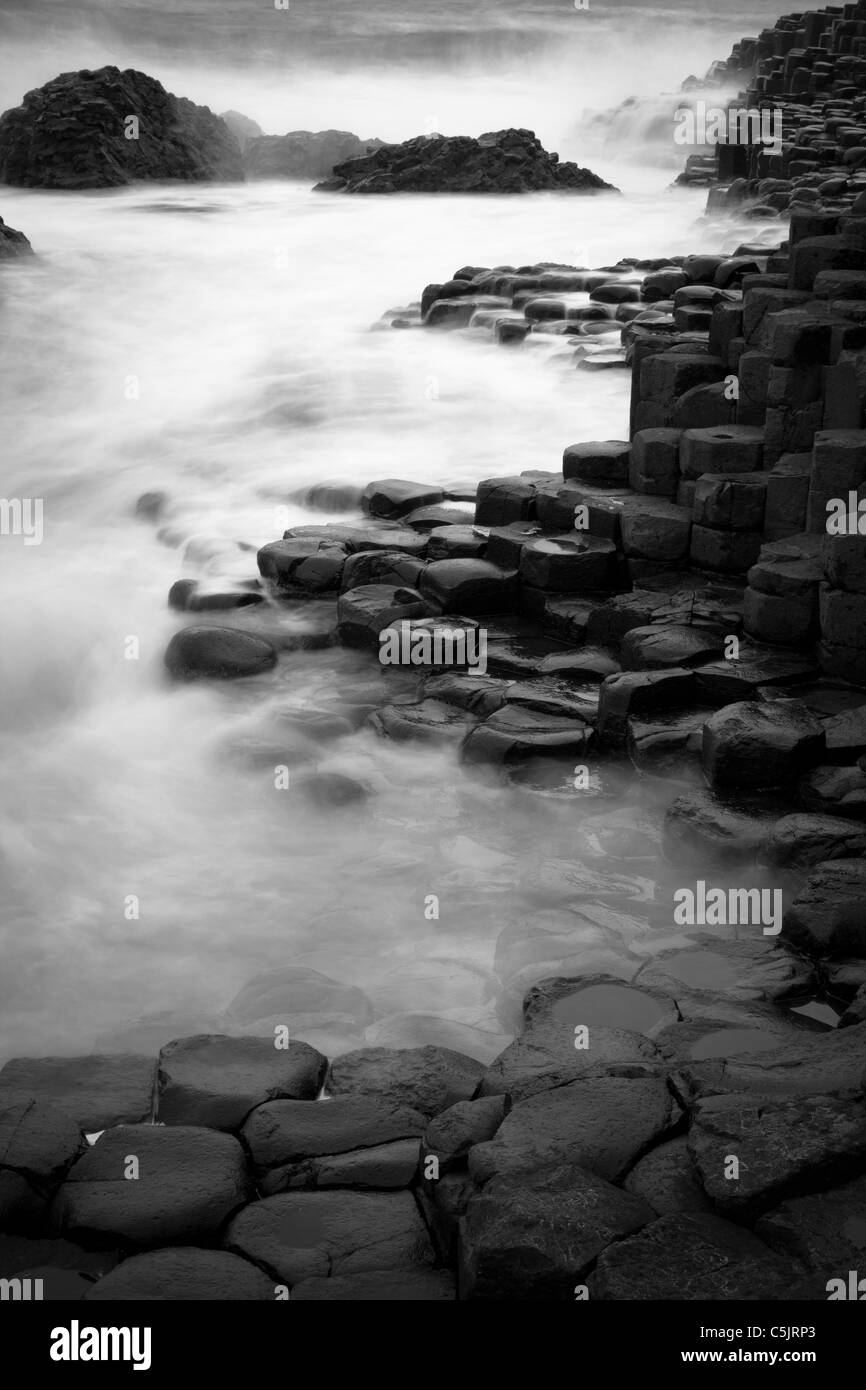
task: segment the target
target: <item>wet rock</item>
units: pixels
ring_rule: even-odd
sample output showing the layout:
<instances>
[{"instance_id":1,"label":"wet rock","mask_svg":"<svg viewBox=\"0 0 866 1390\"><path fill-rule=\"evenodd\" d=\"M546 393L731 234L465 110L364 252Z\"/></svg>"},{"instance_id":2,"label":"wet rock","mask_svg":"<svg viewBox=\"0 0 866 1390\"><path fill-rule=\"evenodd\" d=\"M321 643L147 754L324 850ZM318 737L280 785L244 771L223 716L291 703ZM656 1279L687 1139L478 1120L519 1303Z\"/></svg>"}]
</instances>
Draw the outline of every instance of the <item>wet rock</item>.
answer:
<instances>
[{"instance_id":1,"label":"wet rock","mask_svg":"<svg viewBox=\"0 0 866 1390\"><path fill-rule=\"evenodd\" d=\"M424 568L424 561L397 551L372 550L357 552L347 558L343 567L340 587L343 592L365 585L381 585L399 588L406 587L411 589L416 586Z\"/></svg>"},{"instance_id":2,"label":"wet rock","mask_svg":"<svg viewBox=\"0 0 866 1390\"><path fill-rule=\"evenodd\" d=\"M516 573L500 569L482 559L451 559L429 563L420 578L420 593L427 600L438 607L441 612L473 614L507 611L516 606L519 597Z\"/></svg>"},{"instance_id":3,"label":"wet rock","mask_svg":"<svg viewBox=\"0 0 866 1390\"><path fill-rule=\"evenodd\" d=\"M366 514L391 520L402 518L416 509L443 502L444 491L437 487L400 479L388 479L369 483L365 489L362 498L362 508Z\"/></svg>"},{"instance_id":4,"label":"wet rock","mask_svg":"<svg viewBox=\"0 0 866 1390\"><path fill-rule=\"evenodd\" d=\"M659 1060L658 1050L640 1033L594 1025L586 1033L586 1045L579 1047L575 1029L570 1032L563 1026L556 1035L550 1029L544 1039L535 1040L531 1034L514 1040L489 1067L480 1084L479 1093L484 1096L509 1096L514 1102L526 1099L534 1094L580 1080L612 1074L618 1066L639 1066Z\"/></svg>"},{"instance_id":5,"label":"wet rock","mask_svg":"<svg viewBox=\"0 0 866 1390\"><path fill-rule=\"evenodd\" d=\"M696 692L705 702L719 706L739 701L760 698L762 687L787 686L795 687L816 674L816 665L809 655L797 656L777 651L740 639L738 658L724 658L698 667L696 671Z\"/></svg>"},{"instance_id":6,"label":"wet rock","mask_svg":"<svg viewBox=\"0 0 866 1390\"><path fill-rule=\"evenodd\" d=\"M866 916L863 905L866 894L866 858L847 860L837 859L817 865L784 915L783 939L812 954L827 955L838 958L848 956L866 956Z\"/></svg>"},{"instance_id":7,"label":"wet rock","mask_svg":"<svg viewBox=\"0 0 866 1390\"><path fill-rule=\"evenodd\" d=\"M493 677L451 672L432 674L426 678L424 684L425 696L438 701L454 705L481 718L485 717L501 707L509 689L509 682Z\"/></svg>"},{"instance_id":8,"label":"wet rock","mask_svg":"<svg viewBox=\"0 0 866 1390\"><path fill-rule=\"evenodd\" d=\"M750 1221L786 1198L798 1196L823 1183L830 1184L862 1172L866 1148L866 1119L861 1108L839 1099L820 1095L802 1096L787 1100L756 1100L753 1095L730 1095L710 1097L696 1103L689 1131L689 1149L706 1193L720 1212L740 1221ZM725 1176L730 1155L739 1159L739 1172L736 1182Z\"/></svg>"},{"instance_id":9,"label":"wet rock","mask_svg":"<svg viewBox=\"0 0 866 1390\"><path fill-rule=\"evenodd\" d=\"M429 561L463 558L484 558L488 543L486 533L474 525L459 524L433 527L429 533L428 555Z\"/></svg>"},{"instance_id":10,"label":"wet rock","mask_svg":"<svg viewBox=\"0 0 866 1390\"><path fill-rule=\"evenodd\" d=\"M476 497L475 522L476 526L504 526L531 519L535 512L536 487L533 482L519 475L481 480L478 485Z\"/></svg>"},{"instance_id":11,"label":"wet rock","mask_svg":"<svg viewBox=\"0 0 866 1390\"><path fill-rule=\"evenodd\" d=\"M610 584L616 552L613 542L590 536L574 536L562 538L546 538L530 541L521 548L519 566L522 581L539 589L563 593L607 588Z\"/></svg>"},{"instance_id":12,"label":"wet rock","mask_svg":"<svg viewBox=\"0 0 866 1390\"><path fill-rule=\"evenodd\" d=\"M337 608L338 634L341 642L349 646L378 650L381 632L405 619L419 618L426 615L427 607L420 593L409 587L394 587L383 584L368 584L355 587L340 595Z\"/></svg>"},{"instance_id":13,"label":"wet rock","mask_svg":"<svg viewBox=\"0 0 866 1390\"><path fill-rule=\"evenodd\" d=\"M385 706L370 716L368 722L370 727L381 736L397 741L416 740L445 745L460 744L478 723L475 716L455 706L432 699L426 699L416 704L394 704Z\"/></svg>"},{"instance_id":14,"label":"wet rock","mask_svg":"<svg viewBox=\"0 0 866 1390\"><path fill-rule=\"evenodd\" d=\"M648 1204L658 1216L679 1214L698 1215L713 1210L702 1188L688 1151L686 1135L678 1135L653 1148L634 1165L623 1183L623 1189Z\"/></svg>"},{"instance_id":15,"label":"wet rock","mask_svg":"<svg viewBox=\"0 0 866 1390\"><path fill-rule=\"evenodd\" d=\"M10 1170L39 1188L44 1188L58 1181L87 1145L79 1125L58 1111L54 1103L28 1099L13 1101L0 1100L0 1174Z\"/></svg>"},{"instance_id":16,"label":"wet rock","mask_svg":"<svg viewBox=\"0 0 866 1390\"><path fill-rule=\"evenodd\" d=\"M436 1115L459 1101L470 1100L485 1069L483 1064L465 1055L438 1046L426 1046L395 1051L380 1047L367 1047L347 1054L333 1061L326 1085L327 1094L334 1096L356 1095L380 1097L394 1104L403 1105L429 1116Z\"/></svg>"},{"instance_id":17,"label":"wet rock","mask_svg":"<svg viewBox=\"0 0 866 1390\"><path fill-rule=\"evenodd\" d=\"M566 480L575 479L583 482L617 486L627 485L629 477L629 463L631 447L628 441L606 441L574 444L565 449L563 456L563 476Z\"/></svg>"},{"instance_id":18,"label":"wet rock","mask_svg":"<svg viewBox=\"0 0 866 1390\"><path fill-rule=\"evenodd\" d=\"M409 1193L378 1194L333 1191L278 1194L246 1206L229 1224L223 1243L230 1250L254 1262L280 1282L292 1286L308 1278L403 1270L414 1272L433 1264L433 1251L418 1209Z\"/></svg>"},{"instance_id":19,"label":"wet rock","mask_svg":"<svg viewBox=\"0 0 866 1390\"><path fill-rule=\"evenodd\" d=\"M327 1067L327 1059L305 1043L292 1041L286 1047L278 1046L278 1039L205 1035L174 1041L162 1049L159 1059L157 1117L163 1125L198 1125L220 1130L237 1131L253 1108L278 1097L312 1101L318 1093ZM296 1021L289 1019L285 1027Z\"/></svg>"},{"instance_id":20,"label":"wet rock","mask_svg":"<svg viewBox=\"0 0 866 1390\"><path fill-rule=\"evenodd\" d=\"M693 934L694 946L662 951L640 968L633 980L634 984L668 992L676 997L681 993L691 996L704 993L730 1000L757 1000L778 1002L807 994L817 985L810 965L773 940L740 938L726 939L703 932Z\"/></svg>"},{"instance_id":21,"label":"wet rock","mask_svg":"<svg viewBox=\"0 0 866 1390\"><path fill-rule=\"evenodd\" d=\"M527 1174L497 1176L469 1201L460 1239L461 1292L464 1298L574 1301L574 1284L583 1277L604 1249L652 1220L652 1211L644 1202L570 1163Z\"/></svg>"},{"instance_id":22,"label":"wet rock","mask_svg":"<svg viewBox=\"0 0 866 1390\"><path fill-rule=\"evenodd\" d=\"M679 668L701 665L722 651L724 640L716 631L698 626L680 626L669 624L631 628L623 638L620 654L624 670L637 670Z\"/></svg>"},{"instance_id":23,"label":"wet rock","mask_svg":"<svg viewBox=\"0 0 866 1390\"><path fill-rule=\"evenodd\" d=\"M741 802L727 803L708 791L697 790L685 793L671 802L665 814L663 834L664 857L674 864L691 863L703 868L706 864L747 864L755 861L777 817L773 809L756 806L746 806Z\"/></svg>"},{"instance_id":24,"label":"wet rock","mask_svg":"<svg viewBox=\"0 0 866 1390\"><path fill-rule=\"evenodd\" d=\"M260 1180L262 1194L269 1195L289 1189L322 1189L336 1187L350 1187L356 1189L393 1190L407 1187L415 1180L418 1164L418 1139L411 1137L344 1153L315 1158L267 1172Z\"/></svg>"},{"instance_id":25,"label":"wet rock","mask_svg":"<svg viewBox=\"0 0 866 1390\"><path fill-rule=\"evenodd\" d=\"M436 1157L440 1174L462 1166L472 1147L493 1137L504 1117L506 1109L504 1097L497 1095L486 1095L476 1100L457 1103L431 1121L424 1132L421 1144L422 1169L428 1156Z\"/></svg>"},{"instance_id":26,"label":"wet rock","mask_svg":"<svg viewBox=\"0 0 866 1390\"><path fill-rule=\"evenodd\" d=\"M509 704L491 715L468 734L463 746L462 755L465 762L502 764L543 756L568 756L580 754L586 749L592 737L591 727L575 718L564 718L514 704Z\"/></svg>"},{"instance_id":27,"label":"wet rock","mask_svg":"<svg viewBox=\"0 0 866 1390\"><path fill-rule=\"evenodd\" d=\"M148 1120L152 1113L156 1063L152 1056L91 1054L79 1057L14 1058L0 1070L0 1106L29 1098L53 1107L87 1133L118 1124L132 1124Z\"/></svg>"},{"instance_id":28,"label":"wet rock","mask_svg":"<svg viewBox=\"0 0 866 1390\"><path fill-rule=\"evenodd\" d=\"M640 771L658 776L667 773L683 775L686 764L699 761L701 755L703 726L709 711L702 709L628 720L627 753L633 765Z\"/></svg>"},{"instance_id":29,"label":"wet rock","mask_svg":"<svg viewBox=\"0 0 866 1390\"><path fill-rule=\"evenodd\" d=\"M855 708L844 710L824 721L827 760L840 763L848 764L866 753L866 705L861 705Z\"/></svg>"},{"instance_id":30,"label":"wet rock","mask_svg":"<svg viewBox=\"0 0 866 1390\"><path fill-rule=\"evenodd\" d=\"M767 789L784 785L819 761L824 748L824 732L821 725L804 704L793 699L763 704L745 701L726 706L708 719L704 729L703 763L705 775L713 787Z\"/></svg>"},{"instance_id":31,"label":"wet rock","mask_svg":"<svg viewBox=\"0 0 866 1390\"><path fill-rule=\"evenodd\" d=\"M633 436L629 465L629 485L640 494L663 496L675 500L680 475L679 462L680 432L669 428L642 429Z\"/></svg>"},{"instance_id":32,"label":"wet rock","mask_svg":"<svg viewBox=\"0 0 866 1390\"><path fill-rule=\"evenodd\" d=\"M623 747L627 741L629 719L635 716L652 714L661 711L695 704L695 678L691 669L675 668L656 672L625 672L608 677L601 685L597 729L599 740L606 746Z\"/></svg>"},{"instance_id":33,"label":"wet rock","mask_svg":"<svg viewBox=\"0 0 866 1390\"><path fill-rule=\"evenodd\" d=\"M261 576L282 590L291 592L298 590L315 593L325 593L339 588L347 552L345 545L330 540L304 537L291 537L267 544L258 551L257 562Z\"/></svg>"},{"instance_id":34,"label":"wet rock","mask_svg":"<svg viewBox=\"0 0 866 1390\"><path fill-rule=\"evenodd\" d=\"M797 1261L811 1271L834 1270L841 1272L851 1267L856 1268L866 1246L866 1179L859 1177L850 1182L830 1190L790 1199L761 1217L756 1226L756 1234L773 1249Z\"/></svg>"},{"instance_id":35,"label":"wet rock","mask_svg":"<svg viewBox=\"0 0 866 1390\"><path fill-rule=\"evenodd\" d=\"M214 611L227 611L254 606L265 602L265 596L261 593L247 589L201 592L197 581L187 580L179 580L169 589L168 600L169 607L177 611L201 612Z\"/></svg>"},{"instance_id":36,"label":"wet rock","mask_svg":"<svg viewBox=\"0 0 866 1390\"><path fill-rule=\"evenodd\" d=\"M419 558L425 555L427 547L427 537L398 522L371 519L363 524L328 523L323 525L304 525L291 528L284 532L283 540L307 540L342 546L351 554L361 551L374 550L396 550Z\"/></svg>"},{"instance_id":37,"label":"wet rock","mask_svg":"<svg viewBox=\"0 0 866 1390\"><path fill-rule=\"evenodd\" d=\"M167 93L161 83L141 72L109 66L96 70L65 73L27 94L19 107L6 111L0 120L0 180L9 185L69 189L86 189L114 187L144 180L243 181L240 146L225 124L207 108ZM129 138L126 133L130 113L139 113L146 138Z\"/></svg>"},{"instance_id":38,"label":"wet rock","mask_svg":"<svg viewBox=\"0 0 866 1390\"><path fill-rule=\"evenodd\" d=\"M459 508L447 502L442 504L432 504L414 509L405 518L407 524L417 531L429 535L435 528L441 532L444 528L460 526L471 527L474 523L474 507Z\"/></svg>"},{"instance_id":39,"label":"wet rock","mask_svg":"<svg viewBox=\"0 0 866 1390\"><path fill-rule=\"evenodd\" d=\"M798 795L803 806L809 811L860 820L866 819L866 771L859 766L849 767L820 766L802 778L798 786Z\"/></svg>"},{"instance_id":40,"label":"wet rock","mask_svg":"<svg viewBox=\"0 0 866 1390\"><path fill-rule=\"evenodd\" d=\"M754 1095L782 1098L851 1092L860 1093L863 1071L866 1066L866 1025L858 1025L831 1032L810 1033L804 1042L794 1038L780 1044L775 1051L735 1056L727 1059L691 1063L682 1067L672 1079L677 1095L690 1104L695 1097L744 1092Z\"/></svg>"},{"instance_id":41,"label":"wet rock","mask_svg":"<svg viewBox=\"0 0 866 1390\"><path fill-rule=\"evenodd\" d=\"M59 1230L70 1238L88 1243L109 1239L151 1249L167 1243L211 1242L227 1217L248 1198L248 1181L243 1149L234 1137L205 1128L138 1125L107 1129L70 1170L54 1201L54 1216ZM128 1179L131 1158L137 1160L137 1179Z\"/></svg>"},{"instance_id":42,"label":"wet rock","mask_svg":"<svg viewBox=\"0 0 866 1390\"><path fill-rule=\"evenodd\" d=\"M417 1158L417 1142L424 1130L425 1118L418 1111L374 1097L345 1095L310 1104L307 1100L277 1100L259 1106L248 1115L242 1131L242 1138L258 1171L268 1174L268 1192L303 1184L292 1180L305 1178L304 1169L310 1160L374 1148L400 1140L412 1139Z\"/></svg>"},{"instance_id":43,"label":"wet rock","mask_svg":"<svg viewBox=\"0 0 866 1390\"><path fill-rule=\"evenodd\" d=\"M795 1263L775 1256L752 1234L711 1214L674 1214L665 1215L632 1237L612 1244L602 1253L588 1282L591 1300L749 1301L786 1298L799 1271Z\"/></svg>"},{"instance_id":44,"label":"wet rock","mask_svg":"<svg viewBox=\"0 0 866 1390\"><path fill-rule=\"evenodd\" d=\"M866 829L842 817L802 814L784 816L775 824L761 852L760 858L765 864L799 870L807 869L830 860L856 858L866 858Z\"/></svg>"},{"instance_id":45,"label":"wet rock","mask_svg":"<svg viewBox=\"0 0 866 1390\"><path fill-rule=\"evenodd\" d=\"M743 425L727 425L723 427L687 429L682 436L680 446L680 465L682 476L687 479L698 480L705 474L748 474L761 473L765 432L760 428Z\"/></svg>"},{"instance_id":46,"label":"wet rock","mask_svg":"<svg viewBox=\"0 0 866 1390\"><path fill-rule=\"evenodd\" d=\"M623 551L630 560L654 561L668 566L684 561L688 558L692 523L690 511L662 497L651 497L643 500L639 508L624 510L621 521Z\"/></svg>"},{"instance_id":47,"label":"wet rock","mask_svg":"<svg viewBox=\"0 0 866 1390\"><path fill-rule=\"evenodd\" d=\"M677 1021L679 1016L673 999L649 987L633 987L624 980L608 975L585 975L576 977L551 977L538 982L527 991L523 1007L524 1032L526 1040L559 1052L567 1039L573 1047L576 1025L641 1033L650 1038ZM627 1046L634 1046L633 1039L628 1039Z\"/></svg>"},{"instance_id":48,"label":"wet rock","mask_svg":"<svg viewBox=\"0 0 866 1390\"><path fill-rule=\"evenodd\" d=\"M371 154L335 165L332 178L316 187L325 191L373 194L403 191L435 192L516 193L547 189L561 189L587 193L616 190L590 171L546 153L532 131L512 128L474 138L465 136L422 135L398 144L384 145Z\"/></svg>"},{"instance_id":49,"label":"wet rock","mask_svg":"<svg viewBox=\"0 0 866 1390\"><path fill-rule=\"evenodd\" d=\"M470 1174L480 1186L495 1176L521 1173L568 1162L613 1182L621 1179L639 1153L664 1132L671 1118L671 1098L663 1079L612 1077L580 1080L542 1091L514 1105L491 1141L474 1146L469 1157Z\"/></svg>"},{"instance_id":50,"label":"wet rock","mask_svg":"<svg viewBox=\"0 0 866 1390\"><path fill-rule=\"evenodd\" d=\"M212 626L194 626L183 629L174 635L165 652L164 663L170 675L177 680L190 682L201 679L234 679L258 675L270 670L277 664L278 655L275 647L265 639L237 629Z\"/></svg>"},{"instance_id":51,"label":"wet rock","mask_svg":"<svg viewBox=\"0 0 866 1390\"><path fill-rule=\"evenodd\" d=\"M85 1296L85 1301L256 1301L273 1300L276 1295L274 1281L253 1264L224 1251L179 1246L132 1256L98 1282Z\"/></svg>"}]
</instances>

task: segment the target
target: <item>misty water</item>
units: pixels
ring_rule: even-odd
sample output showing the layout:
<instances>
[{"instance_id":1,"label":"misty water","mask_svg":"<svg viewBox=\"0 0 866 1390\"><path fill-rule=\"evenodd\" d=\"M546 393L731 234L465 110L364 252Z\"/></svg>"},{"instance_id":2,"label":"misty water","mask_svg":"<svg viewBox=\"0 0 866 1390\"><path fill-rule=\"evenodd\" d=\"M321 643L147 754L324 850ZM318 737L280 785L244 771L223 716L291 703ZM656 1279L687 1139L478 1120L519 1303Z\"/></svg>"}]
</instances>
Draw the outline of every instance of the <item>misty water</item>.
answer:
<instances>
[{"instance_id":1,"label":"misty water","mask_svg":"<svg viewBox=\"0 0 866 1390\"><path fill-rule=\"evenodd\" d=\"M3 495L44 499L43 544L2 544L3 594L0 851L5 926L0 984L0 1057L163 1042L184 1032L269 1026L275 996L226 1018L224 1008L250 977L299 966L366 992L369 1012L324 986L285 995L291 1033L333 1051L367 1042L444 1042L488 1059L505 1044L523 988L560 965L629 976L642 957L675 937L660 876L659 821L670 787L633 776L578 804L478 782L460 770L455 751L382 741L365 728L322 742L294 729L293 710L339 710L344 693L379 675L375 661L335 647L289 652L273 677L223 686L171 687L161 663L168 639L185 621L166 607L168 587L183 575L217 584L256 576L255 549L293 524L350 518L308 509L295 497L313 482L403 477L467 487L490 475L557 469L567 443L628 434L628 372L580 373L554 339L520 353L495 348L484 334L378 331L379 316L465 264L611 264L618 258L733 248L752 231L702 221L705 191L667 188L677 161L668 148L614 148L582 113L581 86L549 92L541 58L522 73L513 55L491 72L478 65L469 91L463 73L428 67L423 84L401 67L377 87L375 66L359 65L342 86L307 67L279 106L279 73L262 58L256 75L204 44L196 59L137 30L120 53L103 34L36 38L18 15L17 69L3 63L3 108L63 68L110 61L145 67L174 90L221 109L235 105L274 130L335 126L404 139L438 106L466 133L522 123L622 188L622 196L345 198L286 183L141 188L83 195L2 189L0 214L29 236L39 260L0 275ZM756 25L727 19L723 30L686 35L682 53L652 49L643 75L611 53L604 72L584 54L586 89L601 110L644 88L674 90L693 59L702 69ZM369 791L365 804L324 809L273 785L280 738L319 768L359 779ZM305 627L304 615L268 608L229 619L283 637ZM159 489L170 499L161 529L134 517L136 498ZM438 921L424 915L430 894L439 897ZM130 1031L134 1019L169 1015Z\"/></svg>"}]
</instances>

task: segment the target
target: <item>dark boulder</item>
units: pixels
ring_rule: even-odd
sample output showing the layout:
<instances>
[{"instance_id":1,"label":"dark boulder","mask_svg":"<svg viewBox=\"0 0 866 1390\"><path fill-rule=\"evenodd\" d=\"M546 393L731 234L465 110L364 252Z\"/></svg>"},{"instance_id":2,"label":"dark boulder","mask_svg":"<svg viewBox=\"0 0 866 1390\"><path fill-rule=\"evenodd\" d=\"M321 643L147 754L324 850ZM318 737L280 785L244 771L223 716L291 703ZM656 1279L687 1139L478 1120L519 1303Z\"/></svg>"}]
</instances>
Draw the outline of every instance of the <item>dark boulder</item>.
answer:
<instances>
[{"instance_id":1,"label":"dark boulder","mask_svg":"<svg viewBox=\"0 0 866 1390\"><path fill-rule=\"evenodd\" d=\"M161 83L139 71L108 67L63 74L25 95L23 103L0 116L0 180L13 186L81 189L119 186L143 180L240 181L244 178L239 144L225 124L208 109L166 92Z\"/></svg>"},{"instance_id":2,"label":"dark boulder","mask_svg":"<svg viewBox=\"0 0 866 1390\"><path fill-rule=\"evenodd\" d=\"M204 626L195 626L180 630L171 640L166 650L164 659L166 668L175 679L187 681L210 678L230 679L261 674L277 664L277 652L271 643L260 637L231 628Z\"/></svg>"},{"instance_id":3,"label":"dark boulder","mask_svg":"<svg viewBox=\"0 0 866 1390\"><path fill-rule=\"evenodd\" d=\"M560 189L580 192L617 191L592 172L571 163L560 163L557 155L546 152L531 130L509 129L474 138L465 136L421 135L400 144L383 145L373 153L335 165L333 178L317 186L321 190L360 193L387 193L403 191L432 192L516 193L546 189Z\"/></svg>"},{"instance_id":4,"label":"dark boulder","mask_svg":"<svg viewBox=\"0 0 866 1390\"><path fill-rule=\"evenodd\" d=\"M2 218L0 218L0 260L9 259L20 256L33 254L29 240L23 233L5 224Z\"/></svg>"}]
</instances>

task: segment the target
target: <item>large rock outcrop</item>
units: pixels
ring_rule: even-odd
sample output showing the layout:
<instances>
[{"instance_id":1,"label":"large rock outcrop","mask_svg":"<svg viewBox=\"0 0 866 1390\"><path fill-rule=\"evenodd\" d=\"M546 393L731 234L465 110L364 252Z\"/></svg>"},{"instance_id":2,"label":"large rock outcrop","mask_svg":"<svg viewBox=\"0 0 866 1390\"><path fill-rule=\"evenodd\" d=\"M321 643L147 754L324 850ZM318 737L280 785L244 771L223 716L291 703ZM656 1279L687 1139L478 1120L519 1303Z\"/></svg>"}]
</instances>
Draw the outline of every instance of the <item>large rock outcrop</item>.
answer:
<instances>
[{"instance_id":1,"label":"large rock outcrop","mask_svg":"<svg viewBox=\"0 0 866 1390\"><path fill-rule=\"evenodd\" d=\"M314 132L302 130L290 132L282 136L264 136L248 139L244 148L244 166L248 178L328 179L336 165L348 160L360 159L382 147L383 142L377 139L364 140L350 132L335 130Z\"/></svg>"},{"instance_id":2,"label":"large rock outcrop","mask_svg":"<svg viewBox=\"0 0 866 1390\"><path fill-rule=\"evenodd\" d=\"M372 154L344 162L334 167L334 178L317 186L322 190L361 193L386 193L403 191L511 193L560 189L579 192L618 191L590 171L571 163L560 163L558 154L546 152L532 130L509 129L477 137L430 135L419 136L400 144L383 145Z\"/></svg>"},{"instance_id":3,"label":"large rock outcrop","mask_svg":"<svg viewBox=\"0 0 866 1390\"><path fill-rule=\"evenodd\" d=\"M0 261L24 255L32 255L32 247L27 237L20 231L6 225L0 216Z\"/></svg>"},{"instance_id":4,"label":"large rock outcrop","mask_svg":"<svg viewBox=\"0 0 866 1390\"><path fill-rule=\"evenodd\" d=\"M0 181L16 186L80 189L120 186L141 180L232 181L244 179L240 146L225 124L207 108L168 93L158 81L140 72L107 67L97 70L62 74L42 87L27 93L22 104L0 116Z\"/></svg>"}]
</instances>

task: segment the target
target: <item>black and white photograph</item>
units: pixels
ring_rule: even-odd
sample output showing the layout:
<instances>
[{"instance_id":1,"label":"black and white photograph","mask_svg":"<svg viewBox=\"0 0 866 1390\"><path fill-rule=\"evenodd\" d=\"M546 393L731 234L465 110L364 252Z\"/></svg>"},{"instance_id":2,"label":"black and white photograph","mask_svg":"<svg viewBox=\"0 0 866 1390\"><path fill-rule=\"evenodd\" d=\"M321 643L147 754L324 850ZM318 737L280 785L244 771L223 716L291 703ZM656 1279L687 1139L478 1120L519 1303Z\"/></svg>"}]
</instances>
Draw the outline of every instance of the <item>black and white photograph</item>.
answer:
<instances>
[{"instance_id":1,"label":"black and white photograph","mask_svg":"<svg viewBox=\"0 0 866 1390\"><path fill-rule=\"evenodd\" d=\"M866 1301L866 0L780 15L777 0L338 0L0 0L0 1329L26 1329L25 1366L61 1378L102 1362L164 1378L205 1368L171 1341L200 1302L269 1304L200 1317L210 1336L306 1337L361 1325L292 1308L295 1303L568 1303L568 1339L635 1357L634 1374L704 1363L829 1366L857 1315L821 1305ZM482 1330L470 1312L439 1310L414 1327L426 1339L441 1323Z\"/></svg>"}]
</instances>

